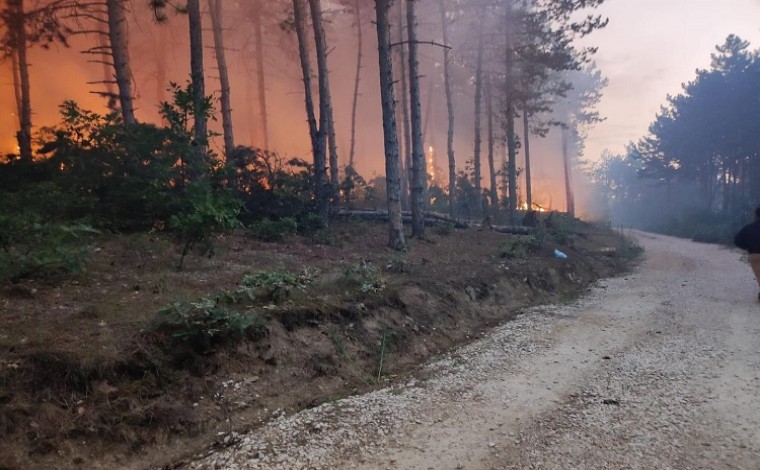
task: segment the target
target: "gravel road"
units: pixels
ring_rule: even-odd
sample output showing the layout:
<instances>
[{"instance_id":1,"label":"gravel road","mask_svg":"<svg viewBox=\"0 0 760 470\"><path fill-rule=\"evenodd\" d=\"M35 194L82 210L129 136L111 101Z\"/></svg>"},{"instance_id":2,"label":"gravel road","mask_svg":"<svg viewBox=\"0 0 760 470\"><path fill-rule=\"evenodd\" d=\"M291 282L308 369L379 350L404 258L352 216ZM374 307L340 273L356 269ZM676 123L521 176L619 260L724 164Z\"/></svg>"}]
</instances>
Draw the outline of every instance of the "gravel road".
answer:
<instances>
[{"instance_id":1,"label":"gravel road","mask_svg":"<svg viewBox=\"0 0 760 470\"><path fill-rule=\"evenodd\" d=\"M760 469L760 306L752 273L740 254L720 247L639 233L636 238L646 248L645 261L629 276L605 280L574 304L531 309L473 343L426 366L429 378L331 403L290 416L281 415L262 428L243 436L227 436L238 443L206 456L189 466L196 469L490 469L537 468L558 469L669 469Z\"/></svg>"}]
</instances>

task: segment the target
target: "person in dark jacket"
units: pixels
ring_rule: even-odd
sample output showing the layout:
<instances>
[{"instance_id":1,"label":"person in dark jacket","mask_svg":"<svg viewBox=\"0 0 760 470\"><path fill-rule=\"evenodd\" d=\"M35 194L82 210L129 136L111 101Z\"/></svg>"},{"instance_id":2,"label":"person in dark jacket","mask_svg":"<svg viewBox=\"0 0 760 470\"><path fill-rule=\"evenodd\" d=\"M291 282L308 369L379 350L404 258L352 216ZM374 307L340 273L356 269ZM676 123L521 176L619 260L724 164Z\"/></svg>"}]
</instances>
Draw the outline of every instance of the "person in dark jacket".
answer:
<instances>
[{"instance_id":1,"label":"person in dark jacket","mask_svg":"<svg viewBox=\"0 0 760 470\"><path fill-rule=\"evenodd\" d=\"M736 235L734 241L735 245L744 250L748 251L749 255L749 262L753 270L754 274L759 286L760 286L760 206L755 209L753 222L743 227ZM760 292L757 299L760 301Z\"/></svg>"}]
</instances>

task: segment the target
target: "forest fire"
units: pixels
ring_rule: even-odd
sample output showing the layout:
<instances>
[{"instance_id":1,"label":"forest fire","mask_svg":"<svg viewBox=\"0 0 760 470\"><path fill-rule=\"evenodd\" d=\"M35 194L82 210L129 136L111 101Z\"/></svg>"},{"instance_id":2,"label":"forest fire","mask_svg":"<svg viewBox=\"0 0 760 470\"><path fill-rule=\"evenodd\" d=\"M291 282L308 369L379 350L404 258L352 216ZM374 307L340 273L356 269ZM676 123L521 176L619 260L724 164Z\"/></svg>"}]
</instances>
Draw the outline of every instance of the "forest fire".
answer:
<instances>
[{"instance_id":1,"label":"forest fire","mask_svg":"<svg viewBox=\"0 0 760 470\"><path fill-rule=\"evenodd\" d=\"M541 206L541 205L534 202L531 204L531 208L529 209L527 202L523 202L518 205L519 210L526 211L531 210L539 212L548 212L552 209Z\"/></svg>"}]
</instances>

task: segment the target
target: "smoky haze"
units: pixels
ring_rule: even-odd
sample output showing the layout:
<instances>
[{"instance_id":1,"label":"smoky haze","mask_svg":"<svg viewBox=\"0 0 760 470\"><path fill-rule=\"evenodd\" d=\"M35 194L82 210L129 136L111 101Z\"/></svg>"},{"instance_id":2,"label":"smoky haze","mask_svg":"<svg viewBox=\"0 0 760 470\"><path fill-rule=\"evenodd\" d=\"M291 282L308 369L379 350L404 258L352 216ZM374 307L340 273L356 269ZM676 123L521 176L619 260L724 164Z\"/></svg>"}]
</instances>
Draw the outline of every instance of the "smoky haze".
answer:
<instances>
[{"instance_id":1,"label":"smoky haze","mask_svg":"<svg viewBox=\"0 0 760 470\"><path fill-rule=\"evenodd\" d=\"M295 34L282 27L289 15L286 2L267 11L263 20L267 134L268 148L285 157L299 156L311 162L311 150L303 100L304 96ZM134 82L137 120L159 123L159 102L171 99L167 90L170 81L183 85L190 79L186 15L169 12L165 24L157 24L146 2L132 2L128 17L129 44ZM32 103L35 130L59 122L58 107L63 100L74 100L82 107L101 113L107 112L106 100L93 92L104 91L104 85L95 83L106 78L103 65L91 62L98 57L81 53L97 44L96 35L72 35L69 48L54 44L49 50L38 47L30 48ZM225 44L231 82L232 108L236 144L263 148L265 140L257 91L257 64L250 18L245 15L245 2L224 2ZM350 141L351 108L356 64L357 44L353 13L336 2L323 2L328 37L330 77L341 168L347 164ZM363 59L357 117L356 168L366 178L384 175L383 137L379 90L376 35L374 31L373 8L365 7L364 12ZM477 24L460 20L449 25L453 34L455 123L454 144L458 171L472 166L474 131L473 49ZM446 147L447 115L442 72L443 50L439 45L422 44L420 50L422 104L425 149L434 160L435 178L443 187L448 183ZM534 137L531 143L533 174L533 201L543 207L562 210L566 208L560 133L555 127L545 138ZM436 2L419 2L418 23L420 40L442 43L441 24ZM219 97L219 87L207 2L202 2L204 10L204 39L207 93ZM0 116L0 151L6 153L17 149L14 134L19 122L9 105ZM10 66L3 63L0 98L4 104L14 102ZM497 122L496 163L499 168L504 158L503 131ZM582 172L574 165L574 185L580 192L584 186ZM481 154L483 186L489 186L486 157L484 150ZM212 130L221 134L221 117L217 114L218 119L209 125ZM222 139L220 135L211 144L221 154ZM524 173L519 182L519 191L524 201ZM583 214L583 197L579 194L578 213ZM578 158L580 146L574 145L572 158ZM519 155L518 166L523 168L523 156ZM394 6L392 22L397 20Z\"/></svg>"}]
</instances>

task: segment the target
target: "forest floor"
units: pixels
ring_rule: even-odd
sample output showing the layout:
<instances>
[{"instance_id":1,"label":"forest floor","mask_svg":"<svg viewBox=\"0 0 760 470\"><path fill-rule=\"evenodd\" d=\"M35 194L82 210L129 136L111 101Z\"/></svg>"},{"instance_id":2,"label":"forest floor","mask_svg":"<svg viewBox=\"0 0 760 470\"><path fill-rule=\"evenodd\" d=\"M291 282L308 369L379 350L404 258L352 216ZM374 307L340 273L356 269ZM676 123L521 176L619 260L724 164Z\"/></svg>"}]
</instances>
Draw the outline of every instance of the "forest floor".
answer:
<instances>
[{"instance_id":1,"label":"forest floor","mask_svg":"<svg viewBox=\"0 0 760 470\"><path fill-rule=\"evenodd\" d=\"M537 243L535 238L474 229L429 228L426 240L411 240L405 254L388 250L386 224L355 221L334 223L319 241L294 235L275 243L260 242L242 231L216 239L214 257L188 256L182 270L177 269L178 253L171 241L154 234L104 236L96 239L86 268L82 274L23 280L0 289L0 469L35 468L180 468L182 462L203 449L228 447L238 441L240 434L280 416L403 380L426 360L477 338L487 329L510 319L527 306L570 301L599 279L624 271L638 252L623 235L578 220L553 229ZM242 337L192 336L191 332L221 328L215 319L235 309L251 318ZM185 318L191 304L206 316ZM222 297L232 297L229 311L223 309ZM555 248L567 253L567 260L554 257Z\"/></svg>"}]
</instances>

